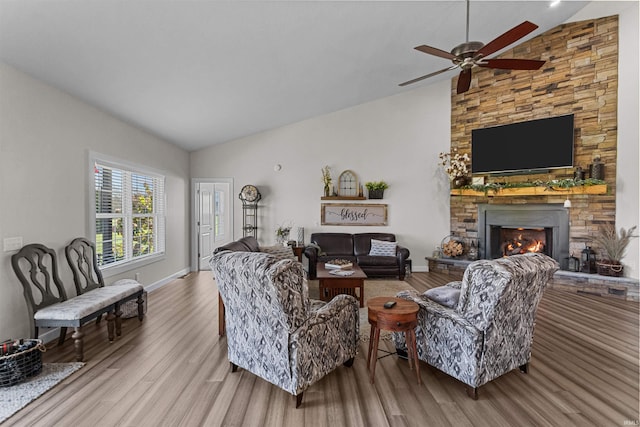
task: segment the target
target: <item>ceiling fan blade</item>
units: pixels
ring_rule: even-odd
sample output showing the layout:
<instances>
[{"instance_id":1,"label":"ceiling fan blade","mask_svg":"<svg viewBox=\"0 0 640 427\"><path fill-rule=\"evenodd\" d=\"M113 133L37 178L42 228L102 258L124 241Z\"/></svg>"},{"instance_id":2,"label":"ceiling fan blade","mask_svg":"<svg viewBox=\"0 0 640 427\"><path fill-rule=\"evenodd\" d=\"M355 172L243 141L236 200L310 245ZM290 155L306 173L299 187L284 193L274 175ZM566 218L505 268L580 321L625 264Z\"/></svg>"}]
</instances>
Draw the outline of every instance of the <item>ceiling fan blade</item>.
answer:
<instances>
[{"instance_id":1,"label":"ceiling fan blade","mask_svg":"<svg viewBox=\"0 0 640 427\"><path fill-rule=\"evenodd\" d=\"M456 56L449 52L433 47L425 45L421 45L414 48L415 49L425 53L440 57L447 59L453 60Z\"/></svg>"},{"instance_id":2,"label":"ceiling fan blade","mask_svg":"<svg viewBox=\"0 0 640 427\"><path fill-rule=\"evenodd\" d=\"M465 92L469 90L471 82L471 69L469 68L470 69L462 70L461 72L458 79L457 88L457 94L460 94Z\"/></svg>"},{"instance_id":3,"label":"ceiling fan blade","mask_svg":"<svg viewBox=\"0 0 640 427\"><path fill-rule=\"evenodd\" d=\"M403 83L399 84L399 86L405 86L425 79L454 69L458 67L457 65L454 65L447 68L419 77Z\"/></svg>"},{"instance_id":4,"label":"ceiling fan blade","mask_svg":"<svg viewBox=\"0 0 640 427\"><path fill-rule=\"evenodd\" d=\"M476 65L487 68L501 69L522 70L537 70L546 62L539 60L517 59L487 59L476 62Z\"/></svg>"},{"instance_id":5,"label":"ceiling fan blade","mask_svg":"<svg viewBox=\"0 0 640 427\"><path fill-rule=\"evenodd\" d=\"M538 26L528 21L526 21L509 30L493 40L477 51L476 57L486 57L495 52L513 43L538 28Z\"/></svg>"}]
</instances>

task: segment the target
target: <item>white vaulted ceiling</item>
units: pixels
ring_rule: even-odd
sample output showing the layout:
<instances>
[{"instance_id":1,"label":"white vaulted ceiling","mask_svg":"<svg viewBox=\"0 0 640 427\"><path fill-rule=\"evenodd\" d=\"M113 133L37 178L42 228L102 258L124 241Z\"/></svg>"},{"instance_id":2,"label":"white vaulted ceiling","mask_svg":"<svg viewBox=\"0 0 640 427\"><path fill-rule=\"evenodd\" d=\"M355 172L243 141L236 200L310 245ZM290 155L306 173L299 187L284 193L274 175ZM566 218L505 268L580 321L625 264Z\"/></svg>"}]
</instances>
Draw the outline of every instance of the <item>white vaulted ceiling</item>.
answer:
<instances>
[{"instance_id":1,"label":"white vaulted ceiling","mask_svg":"<svg viewBox=\"0 0 640 427\"><path fill-rule=\"evenodd\" d=\"M310 1L68 0L62 1L0 0L0 60L133 124L189 150L194 150L395 94L458 75L455 70L401 89L397 84L451 65L448 61L412 49L424 43L447 51L465 40L465 1ZM470 39L487 42L527 19L540 26L528 39L565 21L589 2L567 1L552 9L549 1L472 1L470 5Z\"/></svg>"}]
</instances>

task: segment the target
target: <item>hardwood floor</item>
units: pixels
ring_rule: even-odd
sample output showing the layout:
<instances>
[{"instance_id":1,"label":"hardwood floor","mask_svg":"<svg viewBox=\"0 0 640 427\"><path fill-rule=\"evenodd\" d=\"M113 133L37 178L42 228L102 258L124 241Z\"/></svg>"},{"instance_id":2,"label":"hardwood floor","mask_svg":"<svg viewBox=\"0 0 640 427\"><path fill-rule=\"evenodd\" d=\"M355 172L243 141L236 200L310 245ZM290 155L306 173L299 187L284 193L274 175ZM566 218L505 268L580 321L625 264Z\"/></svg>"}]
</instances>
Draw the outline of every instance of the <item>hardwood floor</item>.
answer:
<instances>
[{"instance_id":1,"label":"hardwood floor","mask_svg":"<svg viewBox=\"0 0 640 427\"><path fill-rule=\"evenodd\" d=\"M293 396L242 369L232 374L226 355L226 340L217 336L217 292L209 271L191 274L149 294L148 312L144 322L129 318L123 324L123 335L110 345L106 337L106 324L86 326L85 354L86 366L8 420L6 426L296 426L437 426L460 425L495 426L583 426L588 425L611 426L638 425L639 413L639 303L547 290L540 304L529 374L513 371L480 388L479 401L468 398L461 383L421 362L422 387L417 385L415 375L406 362L393 356L378 360L375 385L370 384L366 366L367 342L361 342L359 353L352 368L340 367L305 391L302 406L296 410ZM420 291L448 282L455 278L435 273L413 273L406 281ZM42 357L45 362L73 361L73 341L68 339L62 347L52 346ZM388 342L381 341L379 346L392 350Z\"/></svg>"}]
</instances>

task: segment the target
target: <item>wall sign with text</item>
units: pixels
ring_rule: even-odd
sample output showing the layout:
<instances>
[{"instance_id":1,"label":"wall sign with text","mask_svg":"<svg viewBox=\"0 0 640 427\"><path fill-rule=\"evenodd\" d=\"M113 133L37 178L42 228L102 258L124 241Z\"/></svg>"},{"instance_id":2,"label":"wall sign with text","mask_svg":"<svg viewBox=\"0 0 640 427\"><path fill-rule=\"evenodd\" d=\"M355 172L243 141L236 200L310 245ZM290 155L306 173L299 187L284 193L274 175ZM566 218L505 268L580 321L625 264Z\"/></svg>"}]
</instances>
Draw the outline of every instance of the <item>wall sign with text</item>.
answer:
<instances>
[{"instance_id":1,"label":"wall sign with text","mask_svg":"<svg viewBox=\"0 0 640 427\"><path fill-rule=\"evenodd\" d=\"M374 226L387 225L387 204L325 204L324 202L321 206L321 225L355 225Z\"/></svg>"}]
</instances>

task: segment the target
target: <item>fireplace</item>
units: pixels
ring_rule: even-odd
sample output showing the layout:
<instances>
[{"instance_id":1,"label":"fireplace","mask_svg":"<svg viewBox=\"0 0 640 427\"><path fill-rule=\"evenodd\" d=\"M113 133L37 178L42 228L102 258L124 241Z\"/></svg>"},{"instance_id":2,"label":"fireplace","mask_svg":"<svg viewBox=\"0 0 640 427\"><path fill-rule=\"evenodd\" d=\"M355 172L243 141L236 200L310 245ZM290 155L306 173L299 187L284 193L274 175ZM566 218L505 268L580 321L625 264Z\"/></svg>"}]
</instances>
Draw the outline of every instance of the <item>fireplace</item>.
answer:
<instances>
[{"instance_id":1,"label":"fireplace","mask_svg":"<svg viewBox=\"0 0 640 427\"><path fill-rule=\"evenodd\" d=\"M567 209L560 205L555 204L533 205L506 205L480 204L478 208L478 231L479 253L480 258L491 259L528 252L538 252L543 253L557 260L563 269L567 268L567 262L569 254L569 215Z\"/></svg>"}]
</instances>

